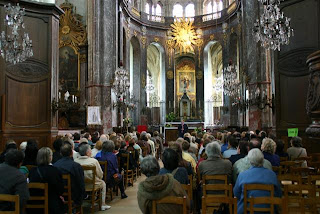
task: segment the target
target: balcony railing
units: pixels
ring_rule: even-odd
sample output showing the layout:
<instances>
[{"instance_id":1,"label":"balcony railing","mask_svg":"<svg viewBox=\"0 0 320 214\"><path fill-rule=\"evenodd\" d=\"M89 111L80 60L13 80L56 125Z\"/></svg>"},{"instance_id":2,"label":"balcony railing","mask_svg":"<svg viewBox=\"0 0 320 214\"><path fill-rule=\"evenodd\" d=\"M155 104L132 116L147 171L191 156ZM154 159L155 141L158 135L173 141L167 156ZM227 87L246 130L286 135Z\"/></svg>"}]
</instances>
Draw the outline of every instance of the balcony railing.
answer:
<instances>
[{"instance_id":1,"label":"balcony railing","mask_svg":"<svg viewBox=\"0 0 320 214\"><path fill-rule=\"evenodd\" d=\"M221 11L217 12L211 14L207 14L202 16L202 21L205 22L221 18Z\"/></svg>"}]
</instances>

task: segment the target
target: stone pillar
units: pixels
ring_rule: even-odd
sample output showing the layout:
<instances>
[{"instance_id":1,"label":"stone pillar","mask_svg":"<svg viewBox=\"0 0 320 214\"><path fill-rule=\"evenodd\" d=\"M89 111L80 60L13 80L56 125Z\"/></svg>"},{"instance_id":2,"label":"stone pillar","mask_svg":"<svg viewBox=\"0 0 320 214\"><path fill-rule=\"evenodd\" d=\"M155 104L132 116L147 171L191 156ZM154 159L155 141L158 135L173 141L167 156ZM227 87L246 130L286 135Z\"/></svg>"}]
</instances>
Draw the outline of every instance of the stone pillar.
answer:
<instances>
[{"instance_id":1,"label":"stone pillar","mask_svg":"<svg viewBox=\"0 0 320 214\"><path fill-rule=\"evenodd\" d=\"M260 16L259 5L261 4L257 1L242 1L243 13L242 20L243 28L243 64L245 68L247 68L248 75L250 79L249 83L251 86L250 88L259 82L265 80L262 75L265 71L265 61L263 55L262 49L259 44L254 42L254 37L252 33L252 27L254 25L256 18ZM255 106L249 106L249 129L252 130L261 129L262 125L261 117L262 113L260 109Z\"/></svg>"},{"instance_id":2,"label":"stone pillar","mask_svg":"<svg viewBox=\"0 0 320 214\"><path fill-rule=\"evenodd\" d=\"M88 54L88 105L101 106L101 118L103 129L103 133L112 130L113 125L113 121L115 118L112 106L111 91L113 74L116 68L117 62L117 52L116 48L117 36L117 7L118 1L112 0L106 0L102 1L97 0L93 1L88 1L88 43L89 47Z\"/></svg>"},{"instance_id":3,"label":"stone pillar","mask_svg":"<svg viewBox=\"0 0 320 214\"><path fill-rule=\"evenodd\" d=\"M312 122L308 128L306 129L306 133L309 139L309 147L310 147L309 151L316 153L320 152L319 142L320 138L320 85L320 51L318 51L308 56L307 61L307 65L308 63L310 73L309 86L307 98L307 107L306 105L307 112L311 118Z\"/></svg>"}]
</instances>

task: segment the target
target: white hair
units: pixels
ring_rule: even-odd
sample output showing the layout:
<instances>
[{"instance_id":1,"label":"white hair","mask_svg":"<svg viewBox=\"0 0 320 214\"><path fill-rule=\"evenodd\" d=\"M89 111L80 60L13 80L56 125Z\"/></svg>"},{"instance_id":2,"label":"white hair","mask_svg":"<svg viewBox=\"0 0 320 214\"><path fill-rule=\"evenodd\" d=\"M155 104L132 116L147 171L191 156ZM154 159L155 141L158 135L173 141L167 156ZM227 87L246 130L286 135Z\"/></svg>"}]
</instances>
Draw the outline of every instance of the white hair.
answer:
<instances>
[{"instance_id":1,"label":"white hair","mask_svg":"<svg viewBox=\"0 0 320 214\"><path fill-rule=\"evenodd\" d=\"M151 139L151 135L152 134L148 133L146 135L149 140Z\"/></svg>"},{"instance_id":2,"label":"white hair","mask_svg":"<svg viewBox=\"0 0 320 214\"><path fill-rule=\"evenodd\" d=\"M25 141L21 143L19 147L21 151L25 152L24 151L26 150L27 142Z\"/></svg>"},{"instance_id":3,"label":"white hair","mask_svg":"<svg viewBox=\"0 0 320 214\"><path fill-rule=\"evenodd\" d=\"M81 138L79 142L80 143L88 143L88 139L84 138Z\"/></svg>"},{"instance_id":4,"label":"white hair","mask_svg":"<svg viewBox=\"0 0 320 214\"><path fill-rule=\"evenodd\" d=\"M205 150L206 155L207 153L208 158L213 157L220 156L221 152L221 148L220 144L216 141L214 141L206 145Z\"/></svg>"},{"instance_id":5,"label":"white hair","mask_svg":"<svg viewBox=\"0 0 320 214\"><path fill-rule=\"evenodd\" d=\"M263 166L264 156L260 149L256 148L252 149L251 149L248 154L248 159L250 163L252 166L261 167Z\"/></svg>"},{"instance_id":6,"label":"white hair","mask_svg":"<svg viewBox=\"0 0 320 214\"><path fill-rule=\"evenodd\" d=\"M99 139L99 141L103 142L102 143L107 141L108 139L109 141L109 136L104 134L102 134Z\"/></svg>"}]
</instances>

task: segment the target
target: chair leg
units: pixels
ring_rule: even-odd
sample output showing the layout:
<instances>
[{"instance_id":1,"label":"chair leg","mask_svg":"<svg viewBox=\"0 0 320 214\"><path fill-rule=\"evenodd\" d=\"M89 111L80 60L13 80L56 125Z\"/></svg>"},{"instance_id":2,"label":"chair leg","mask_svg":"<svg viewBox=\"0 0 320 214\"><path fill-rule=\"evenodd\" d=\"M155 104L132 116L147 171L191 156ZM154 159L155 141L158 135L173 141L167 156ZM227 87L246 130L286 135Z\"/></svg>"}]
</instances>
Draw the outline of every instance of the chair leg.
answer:
<instances>
[{"instance_id":1,"label":"chair leg","mask_svg":"<svg viewBox=\"0 0 320 214\"><path fill-rule=\"evenodd\" d=\"M95 208L95 195L93 190L92 196L90 197L92 197L91 200L91 213L94 214Z\"/></svg>"}]
</instances>

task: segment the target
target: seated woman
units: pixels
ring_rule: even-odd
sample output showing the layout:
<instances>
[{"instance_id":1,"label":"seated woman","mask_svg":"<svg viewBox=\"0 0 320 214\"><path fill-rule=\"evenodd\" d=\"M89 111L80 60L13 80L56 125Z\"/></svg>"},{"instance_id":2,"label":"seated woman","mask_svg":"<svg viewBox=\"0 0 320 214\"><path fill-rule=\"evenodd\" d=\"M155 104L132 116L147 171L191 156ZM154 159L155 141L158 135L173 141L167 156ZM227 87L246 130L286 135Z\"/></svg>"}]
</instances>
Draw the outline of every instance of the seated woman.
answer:
<instances>
[{"instance_id":1,"label":"seated woman","mask_svg":"<svg viewBox=\"0 0 320 214\"><path fill-rule=\"evenodd\" d=\"M179 157L177 153L172 149L168 148L164 150L162 159L164 166L164 168L161 168L159 174L161 175L169 173L172 174L175 179L181 184L188 184L188 174L186 169L182 167L178 167L179 161Z\"/></svg>"},{"instance_id":2,"label":"seated woman","mask_svg":"<svg viewBox=\"0 0 320 214\"><path fill-rule=\"evenodd\" d=\"M307 157L307 153L305 148L302 147L302 139L299 137L293 137L290 142L291 143L291 147L287 149L287 154L288 152L289 158L290 160L294 160L296 158L303 157Z\"/></svg>"},{"instance_id":3,"label":"seated woman","mask_svg":"<svg viewBox=\"0 0 320 214\"><path fill-rule=\"evenodd\" d=\"M119 172L118 164L117 160L117 156L113 153L115 146L114 147L114 142L110 140L108 140L103 143L102 147L102 151L96 155L96 159L99 161L107 161L107 183L112 186L116 185L117 184L121 192L121 198L123 199L128 197L125 193L123 184L122 180L122 176Z\"/></svg>"},{"instance_id":4,"label":"seated woman","mask_svg":"<svg viewBox=\"0 0 320 214\"><path fill-rule=\"evenodd\" d=\"M279 156L275 154L276 148L276 143L270 138L264 138L262 142L261 149L263 153L264 157L264 159L269 160L273 167L274 166L280 166L280 160Z\"/></svg>"},{"instance_id":5,"label":"seated woman","mask_svg":"<svg viewBox=\"0 0 320 214\"><path fill-rule=\"evenodd\" d=\"M32 139L31 139L27 141L27 144L25 152L25 157L22 165L24 166L27 165L37 165L37 158L38 148L36 140Z\"/></svg>"},{"instance_id":6,"label":"seated woman","mask_svg":"<svg viewBox=\"0 0 320 214\"><path fill-rule=\"evenodd\" d=\"M277 139L276 142L276 150L275 154L276 154L280 157L284 157L288 158L288 153L284 152L284 144L282 140L281 139Z\"/></svg>"},{"instance_id":7,"label":"seated woman","mask_svg":"<svg viewBox=\"0 0 320 214\"><path fill-rule=\"evenodd\" d=\"M152 213L152 200L158 200L167 196L188 197L186 193L177 180L175 180L171 174L159 175L160 166L158 162L155 157L151 156L147 156L142 160L141 165L141 171L147 178L139 184L138 189L137 195L138 203L140 210L144 213ZM181 205L167 204L159 204L157 207L157 214L182 213L182 209ZM190 201L187 197L187 209L189 209L190 205Z\"/></svg>"},{"instance_id":8,"label":"seated woman","mask_svg":"<svg viewBox=\"0 0 320 214\"><path fill-rule=\"evenodd\" d=\"M179 143L175 142L169 142L169 148L170 148L177 152L179 159L178 165L179 167L183 167L187 170L188 174L189 175L193 175L193 169L190 162L187 161L183 159L182 154L182 149Z\"/></svg>"},{"instance_id":9,"label":"seated woman","mask_svg":"<svg viewBox=\"0 0 320 214\"><path fill-rule=\"evenodd\" d=\"M102 147L102 143L100 140L96 142L94 148L92 150L92 157L94 157L98 154L97 153L101 151Z\"/></svg>"},{"instance_id":10,"label":"seated woman","mask_svg":"<svg viewBox=\"0 0 320 214\"><path fill-rule=\"evenodd\" d=\"M49 214L64 214L63 203L60 197L64 191L64 186L62 176L60 172L57 168L53 167L51 163L52 161L52 153L51 149L47 147L43 147L38 151L37 158L38 167L31 168L29 175L29 179L30 183L37 182L44 183L48 183L48 188L49 210ZM41 209L35 209L30 213L43 213ZM38 191L30 191L30 195L38 195Z\"/></svg>"}]
</instances>

